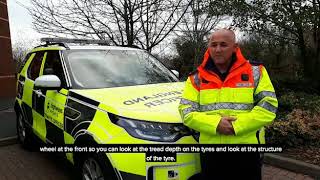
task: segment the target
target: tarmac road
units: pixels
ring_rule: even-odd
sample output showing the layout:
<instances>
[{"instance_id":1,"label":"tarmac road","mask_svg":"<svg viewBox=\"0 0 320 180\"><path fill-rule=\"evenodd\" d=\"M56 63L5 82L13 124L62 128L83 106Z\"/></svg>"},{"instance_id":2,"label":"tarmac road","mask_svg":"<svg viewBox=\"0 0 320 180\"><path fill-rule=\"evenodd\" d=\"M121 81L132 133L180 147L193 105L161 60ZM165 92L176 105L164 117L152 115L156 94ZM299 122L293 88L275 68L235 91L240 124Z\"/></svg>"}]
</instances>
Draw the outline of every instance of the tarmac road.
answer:
<instances>
[{"instance_id":1,"label":"tarmac road","mask_svg":"<svg viewBox=\"0 0 320 180\"><path fill-rule=\"evenodd\" d=\"M13 145L5 146L0 147L0 179L3 180L45 180L68 180L72 179L73 174L73 170L71 165L65 160L57 155L50 153L31 152L23 149L18 143Z\"/></svg>"},{"instance_id":2,"label":"tarmac road","mask_svg":"<svg viewBox=\"0 0 320 180\"><path fill-rule=\"evenodd\" d=\"M16 116L13 108L14 104L14 99L12 98L8 98L6 99L0 98L0 139L15 136L16 134Z\"/></svg>"}]
</instances>

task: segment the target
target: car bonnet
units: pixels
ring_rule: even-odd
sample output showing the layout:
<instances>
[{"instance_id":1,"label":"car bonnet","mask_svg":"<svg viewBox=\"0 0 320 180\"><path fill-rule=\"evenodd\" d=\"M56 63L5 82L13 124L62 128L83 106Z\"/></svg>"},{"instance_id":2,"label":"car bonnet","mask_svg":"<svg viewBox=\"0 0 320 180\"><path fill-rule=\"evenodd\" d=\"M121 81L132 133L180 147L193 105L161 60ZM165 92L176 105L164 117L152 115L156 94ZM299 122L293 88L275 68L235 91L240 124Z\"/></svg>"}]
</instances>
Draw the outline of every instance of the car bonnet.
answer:
<instances>
[{"instance_id":1,"label":"car bonnet","mask_svg":"<svg viewBox=\"0 0 320 180\"><path fill-rule=\"evenodd\" d=\"M160 122L175 123L181 123L182 121L178 111L178 106L181 97L184 84L183 82L177 82L173 83L167 83L155 84L132 86L99 89L71 90L71 92L84 96L93 100L99 102L98 109L124 117L140 120Z\"/></svg>"}]
</instances>

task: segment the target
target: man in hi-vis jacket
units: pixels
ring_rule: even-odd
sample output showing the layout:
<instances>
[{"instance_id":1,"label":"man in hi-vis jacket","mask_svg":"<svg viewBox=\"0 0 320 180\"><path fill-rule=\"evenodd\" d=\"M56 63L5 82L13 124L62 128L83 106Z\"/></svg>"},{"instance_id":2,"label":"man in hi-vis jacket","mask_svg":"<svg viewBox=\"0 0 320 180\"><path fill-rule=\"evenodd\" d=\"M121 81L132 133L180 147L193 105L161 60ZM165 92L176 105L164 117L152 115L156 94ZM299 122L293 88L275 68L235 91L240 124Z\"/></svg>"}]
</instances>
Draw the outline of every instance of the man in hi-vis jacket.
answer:
<instances>
[{"instance_id":1,"label":"man in hi-vis jacket","mask_svg":"<svg viewBox=\"0 0 320 180\"><path fill-rule=\"evenodd\" d=\"M270 124L276 116L278 103L274 89L264 65L258 63L250 62L243 56L235 40L235 35L233 31L226 29L221 29L212 33L204 57L202 64L193 72L189 76L187 80L179 107L179 111L183 119L184 124L200 133L199 143L204 144L265 144L265 139L264 126ZM221 180L234 179L261 179L261 162L259 153L235 153L215 152L209 153L201 154L202 175L202 179L217 179Z\"/></svg>"}]
</instances>

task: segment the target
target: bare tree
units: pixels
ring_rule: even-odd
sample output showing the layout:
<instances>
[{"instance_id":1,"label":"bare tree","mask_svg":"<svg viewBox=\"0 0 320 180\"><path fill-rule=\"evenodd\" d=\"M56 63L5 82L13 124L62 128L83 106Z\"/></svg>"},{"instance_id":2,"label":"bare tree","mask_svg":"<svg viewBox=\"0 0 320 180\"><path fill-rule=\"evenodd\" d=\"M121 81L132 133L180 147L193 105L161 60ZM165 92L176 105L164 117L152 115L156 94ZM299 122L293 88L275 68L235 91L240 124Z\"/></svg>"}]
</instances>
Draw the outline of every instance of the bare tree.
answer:
<instances>
[{"instance_id":1,"label":"bare tree","mask_svg":"<svg viewBox=\"0 0 320 180\"><path fill-rule=\"evenodd\" d=\"M320 85L320 80L318 74L320 67L320 0L253 0L249 1L243 0L223 0L220 2L225 4L231 8L227 11L234 16L234 24L251 32L257 33L261 35L272 37L276 40L295 45L300 48L300 59L304 69L304 74L308 77L318 79Z\"/></svg>"},{"instance_id":2,"label":"bare tree","mask_svg":"<svg viewBox=\"0 0 320 180\"><path fill-rule=\"evenodd\" d=\"M68 36L92 38L96 39L109 40L111 44L118 45L124 45L131 46L135 44L150 51L167 37L175 28L185 13L192 0L154 0L150 1L144 0L31 0L33 6L28 9L33 18L34 27L39 33L57 36Z\"/></svg>"},{"instance_id":3,"label":"bare tree","mask_svg":"<svg viewBox=\"0 0 320 180\"><path fill-rule=\"evenodd\" d=\"M188 41L192 44L194 53L193 62L194 67L198 66L202 59L200 58L202 57L205 45L204 44L210 31L212 31L221 21L226 19L227 17L222 15L222 13L220 13L221 9L218 10L214 5L215 1L209 0L193 0L189 8L178 27L179 27L178 32L182 32L182 36L185 39L181 41L184 42ZM212 9L216 9L213 14Z\"/></svg>"},{"instance_id":4,"label":"bare tree","mask_svg":"<svg viewBox=\"0 0 320 180\"><path fill-rule=\"evenodd\" d=\"M141 36L142 40L141 42L140 36L138 39L142 47L145 47L145 49L150 50L164 40L176 27L184 16L193 0L177 0L171 1L155 0L149 1L151 0L143 0L145 6L141 6L140 14L141 13L140 19L143 35Z\"/></svg>"},{"instance_id":5,"label":"bare tree","mask_svg":"<svg viewBox=\"0 0 320 180\"><path fill-rule=\"evenodd\" d=\"M32 39L29 39L26 32L19 30L17 34L18 34L14 41L12 41L12 51L13 59L16 65L16 72L18 72L21 70L22 66L25 62L25 57L35 43L39 43L38 42Z\"/></svg>"}]
</instances>

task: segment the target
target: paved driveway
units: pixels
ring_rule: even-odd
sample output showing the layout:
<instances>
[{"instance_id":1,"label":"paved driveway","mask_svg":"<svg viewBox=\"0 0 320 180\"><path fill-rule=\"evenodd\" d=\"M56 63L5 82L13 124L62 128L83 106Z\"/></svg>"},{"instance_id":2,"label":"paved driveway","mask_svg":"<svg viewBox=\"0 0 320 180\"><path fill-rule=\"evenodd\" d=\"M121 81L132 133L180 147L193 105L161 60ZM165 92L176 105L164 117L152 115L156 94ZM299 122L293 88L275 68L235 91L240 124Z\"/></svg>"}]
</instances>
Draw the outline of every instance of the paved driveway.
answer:
<instances>
[{"instance_id":1,"label":"paved driveway","mask_svg":"<svg viewBox=\"0 0 320 180\"><path fill-rule=\"evenodd\" d=\"M0 147L0 179L3 180L56 180L68 180L72 179L72 169L70 165L62 158L50 153L30 152L23 149L17 144L13 145Z\"/></svg>"}]
</instances>

